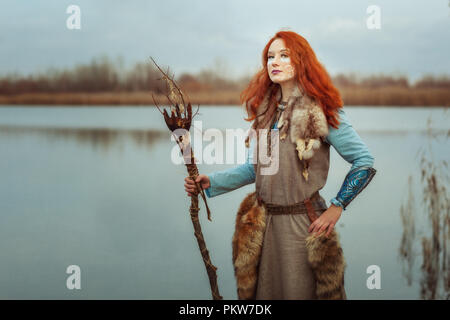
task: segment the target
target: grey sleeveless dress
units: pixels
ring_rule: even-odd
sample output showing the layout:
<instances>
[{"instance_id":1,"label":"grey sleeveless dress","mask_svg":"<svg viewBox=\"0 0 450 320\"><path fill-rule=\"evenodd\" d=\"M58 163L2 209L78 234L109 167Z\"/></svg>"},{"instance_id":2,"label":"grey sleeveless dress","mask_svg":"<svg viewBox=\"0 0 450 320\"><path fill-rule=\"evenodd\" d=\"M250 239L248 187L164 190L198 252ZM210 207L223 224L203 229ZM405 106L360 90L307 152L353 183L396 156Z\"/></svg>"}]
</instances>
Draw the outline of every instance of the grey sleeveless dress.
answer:
<instances>
[{"instance_id":1,"label":"grey sleeveless dress","mask_svg":"<svg viewBox=\"0 0 450 320\"><path fill-rule=\"evenodd\" d=\"M307 260L307 253L304 240L309 236L308 229L310 222L307 214L292 214L274 215L266 214L266 227L258 275L256 299L316 299L315 292L315 281ZM279 144L279 166L277 174L265 175L261 174L261 168L267 167L258 161L255 165L256 178L255 182L256 192L264 202L284 206L301 202L319 190L323 188L326 182L329 168L329 144L323 141L320 148L316 150L308 169L310 178L306 182L302 175L303 162L299 160L295 144L288 137L283 140L277 140ZM315 211L319 217L328 208L324 199L320 196L318 207L323 209Z\"/></svg>"}]
</instances>

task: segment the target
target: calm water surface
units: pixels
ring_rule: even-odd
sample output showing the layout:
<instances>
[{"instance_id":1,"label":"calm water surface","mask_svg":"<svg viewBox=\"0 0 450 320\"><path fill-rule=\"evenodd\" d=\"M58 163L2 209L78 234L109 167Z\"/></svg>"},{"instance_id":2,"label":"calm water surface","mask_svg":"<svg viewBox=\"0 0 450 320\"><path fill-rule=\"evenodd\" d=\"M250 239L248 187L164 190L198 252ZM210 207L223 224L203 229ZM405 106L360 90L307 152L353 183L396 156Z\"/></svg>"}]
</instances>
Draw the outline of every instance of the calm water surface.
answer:
<instances>
[{"instance_id":1,"label":"calm water surface","mask_svg":"<svg viewBox=\"0 0 450 320\"><path fill-rule=\"evenodd\" d=\"M185 166L171 163L170 154L174 145L157 108L92 107L88 108L22 107L0 107L0 299L210 299L209 283L194 235L188 209L190 202L184 191ZM347 265L346 286L348 299L418 299L420 289L420 245L417 249L413 283L410 287L402 273L402 263L398 254L402 232L399 206L407 200L408 175L412 175L415 182L415 191L420 199L420 183L419 150L429 147L429 155L437 161L449 159L449 112L443 108L390 108L346 107L346 111L352 124L374 155L377 174L371 183L351 204L343 214L338 224ZM243 197L254 190L254 184L208 200L213 222L208 222L202 201L200 215L205 239L214 265L218 267L219 292L227 299L237 299L231 256L231 244L236 210ZM225 107L203 106L196 120L203 120L202 129L215 128L223 129L248 128L242 109L233 106ZM332 147L328 182L320 192L327 202L337 193L350 166ZM67 290L66 285L66 267L77 264L81 269L81 290ZM381 290L368 290L366 268L377 264L381 270ZM199 171L205 174L235 166L224 164L199 164ZM425 218L417 227L420 236L429 234L429 225ZM432 128L431 135L427 135L427 128Z\"/></svg>"}]
</instances>

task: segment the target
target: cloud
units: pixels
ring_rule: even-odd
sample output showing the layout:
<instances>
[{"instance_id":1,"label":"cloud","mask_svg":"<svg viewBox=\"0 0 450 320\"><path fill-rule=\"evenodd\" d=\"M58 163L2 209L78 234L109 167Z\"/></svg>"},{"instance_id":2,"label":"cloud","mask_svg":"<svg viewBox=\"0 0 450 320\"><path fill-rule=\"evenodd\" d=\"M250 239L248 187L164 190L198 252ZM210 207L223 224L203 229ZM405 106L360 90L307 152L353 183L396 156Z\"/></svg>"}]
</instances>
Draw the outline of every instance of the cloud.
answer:
<instances>
[{"instance_id":1,"label":"cloud","mask_svg":"<svg viewBox=\"0 0 450 320\"><path fill-rule=\"evenodd\" d=\"M229 67L231 75L236 76L258 68L261 63L261 53L265 44L275 32L283 28L288 28L305 36L319 56L333 72L359 71L363 72L401 70L411 74L449 70L449 60L444 53L450 51L448 8L446 2L378 1L381 11L382 30L370 30L366 29L366 8L370 3L349 1L319 0L314 2L281 0L276 2L266 0L256 1L225 1L211 0L175 1L135 1L131 3L118 1L76 1L82 11L82 31L69 31L65 28L66 8L72 2L67 0L55 2L48 0L42 0L37 3L4 0L5 5L0 13L0 75L14 70L31 72L49 67L71 66L77 63L88 62L94 57L106 54L112 58L121 55L127 64L147 60L151 54L163 65L169 65L178 75L186 71L193 72L212 66L217 58L224 60Z\"/></svg>"},{"instance_id":2,"label":"cloud","mask_svg":"<svg viewBox=\"0 0 450 320\"><path fill-rule=\"evenodd\" d=\"M363 27L365 27L364 22L362 19L359 21L355 19L345 18L334 18L329 21L324 22L320 27L320 29L323 33L328 34L342 33L350 34L354 33L359 30Z\"/></svg>"}]
</instances>

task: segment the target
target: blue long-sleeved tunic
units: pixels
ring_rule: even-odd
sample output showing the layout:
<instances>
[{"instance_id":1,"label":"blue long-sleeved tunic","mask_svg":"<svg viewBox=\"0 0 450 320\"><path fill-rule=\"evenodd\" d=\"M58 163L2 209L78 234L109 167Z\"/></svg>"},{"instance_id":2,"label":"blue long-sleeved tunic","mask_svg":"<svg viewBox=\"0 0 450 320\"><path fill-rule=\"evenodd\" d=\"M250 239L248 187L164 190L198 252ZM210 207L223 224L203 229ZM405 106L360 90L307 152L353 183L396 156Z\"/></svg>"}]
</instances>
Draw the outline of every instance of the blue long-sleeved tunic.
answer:
<instances>
[{"instance_id":1,"label":"blue long-sleeved tunic","mask_svg":"<svg viewBox=\"0 0 450 320\"><path fill-rule=\"evenodd\" d=\"M337 130L329 125L329 134L324 140L334 147L337 152L348 162L352 164L349 172L356 168L364 166L373 167L374 159L368 148L354 129L351 124L344 110L342 108L338 110L340 118L340 123ZM252 139L247 158L245 163L229 169L215 172L208 175L210 182L210 187L204 190L209 198L234 190L248 184L255 182L255 174L253 162L253 157L254 139ZM335 197L329 201L338 206L343 206Z\"/></svg>"}]
</instances>

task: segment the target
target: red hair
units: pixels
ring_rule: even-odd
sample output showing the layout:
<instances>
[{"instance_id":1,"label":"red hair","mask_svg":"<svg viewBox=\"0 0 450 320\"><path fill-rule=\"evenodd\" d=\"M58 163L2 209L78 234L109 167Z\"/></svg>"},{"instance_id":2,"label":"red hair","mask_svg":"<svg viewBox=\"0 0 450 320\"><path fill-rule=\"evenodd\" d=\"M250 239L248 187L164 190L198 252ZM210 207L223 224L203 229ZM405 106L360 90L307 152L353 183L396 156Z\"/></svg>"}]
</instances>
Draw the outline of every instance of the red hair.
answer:
<instances>
[{"instance_id":1,"label":"red hair","mask_svg":"<svg viewBox=\"0 0 450 320\"><path fill-rule=\"evenodd\" d=\"M290 31L279 31L269 40L264 49L262 55L262 64L263 68L253 77L248 86L240 95L240 100L241 104L245 104L249 118L244 120L251 121L255 119L257 114L257 110L261 103L266 92L270 90L270 98L271 103L276 103L275 98L275 94L279 88L278 84L272 82L269 77L267 67L267 60L268 50L271 44L275 39L279 38L284 40L286 46L290 51L290 60L297 73L296 77L299 84L308 96L315 99L321 107L326 117L328 124L337 129L339 124L337 110L343 106L343 102L339 92L333 84L329 75L324 67L318 60L314 52L305 38L294 32Z\"/></svg>"}]
</instances>

